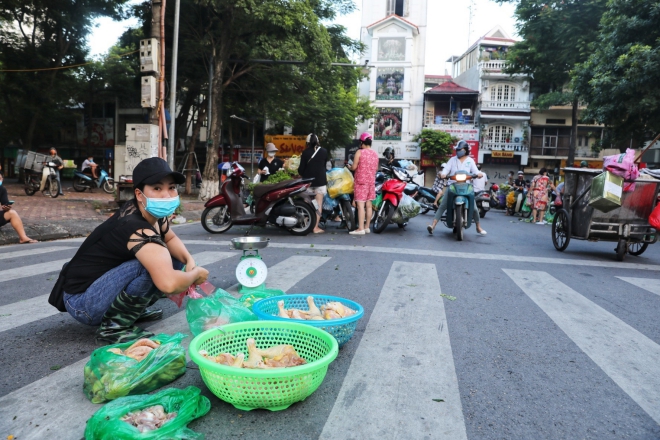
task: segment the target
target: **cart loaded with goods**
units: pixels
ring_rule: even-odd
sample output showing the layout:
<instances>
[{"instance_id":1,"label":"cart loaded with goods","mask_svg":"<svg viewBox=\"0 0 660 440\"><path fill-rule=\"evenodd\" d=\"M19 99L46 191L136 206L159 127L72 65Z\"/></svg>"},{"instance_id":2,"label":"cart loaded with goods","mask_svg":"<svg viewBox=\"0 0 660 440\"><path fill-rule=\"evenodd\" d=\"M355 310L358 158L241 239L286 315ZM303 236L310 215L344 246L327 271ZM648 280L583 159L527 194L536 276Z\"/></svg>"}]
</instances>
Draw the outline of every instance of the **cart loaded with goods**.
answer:
<instances>
[{"instance_id":1,"label":"cart loaded with goods","mask_svg":"<svg viewBox=\"0 0 660 440\"><path fill-rule=\"evenodd\" d=\"M615 253L618 260L622 261L626 253L635 256L641 255L649 245L657 242L660 212L657 206L660 180L650 172L640 173L634 159L635 154L633 149L619 155L604 157L604 171L581 168L564 168L565 180L563 200L564 208L557 211L552 224L552 240L556 249L562 252L566 249L571 239L595 241L608 241L616 243Z\"/></svg>"}]
</instances>

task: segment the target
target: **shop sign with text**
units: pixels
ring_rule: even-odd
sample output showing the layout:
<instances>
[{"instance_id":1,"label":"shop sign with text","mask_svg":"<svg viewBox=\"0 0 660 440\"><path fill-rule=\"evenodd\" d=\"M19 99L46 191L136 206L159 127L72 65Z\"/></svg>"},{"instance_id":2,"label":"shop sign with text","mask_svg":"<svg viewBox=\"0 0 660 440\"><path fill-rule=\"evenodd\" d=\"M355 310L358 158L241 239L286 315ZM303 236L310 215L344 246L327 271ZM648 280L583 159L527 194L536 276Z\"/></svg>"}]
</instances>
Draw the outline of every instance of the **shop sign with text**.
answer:
<instances>
[{"instance_id":1,"label":"shop sign with text","mask_svg":"<svg viewBox=\"0 0 660 440\"><path fill-rule=\"evenodd\" d=\"M306 136L282 135L266 135L264 138L264 148L266 143L273 143L278 149L277 155L280 157L290 157L294 155L301 155L306 146Z\"/></svg>"}]
</instances>

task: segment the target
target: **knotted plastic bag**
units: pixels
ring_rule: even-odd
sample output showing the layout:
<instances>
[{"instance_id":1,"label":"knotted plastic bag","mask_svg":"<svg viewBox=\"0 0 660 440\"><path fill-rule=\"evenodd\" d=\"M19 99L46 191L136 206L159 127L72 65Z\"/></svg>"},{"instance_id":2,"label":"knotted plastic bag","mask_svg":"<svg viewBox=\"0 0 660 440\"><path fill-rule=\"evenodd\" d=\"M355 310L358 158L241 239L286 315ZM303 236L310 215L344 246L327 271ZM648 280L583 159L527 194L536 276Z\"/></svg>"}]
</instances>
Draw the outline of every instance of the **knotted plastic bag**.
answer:
<instances>
[{"instance_id":1,"label":"knotted plastic bag","mask_svg":"<svg viewBox=\"0 0 660 440\"><path fill-rule=\"evenodd\" d=\"M623 187L623 192L630 192L635 190L635 182L633 181L639 177L639 171L637 165L634 163L635 159L635 151L627 148L626 153L610 156L605 156L603 159L603 171L608 171L618 176L623 177L625 181Z\"/></svg>"},{"instance_id":2,"label":"knotted plastic bag","mask_svg":"<svg viewBox=\"0 0 660 440\"><path fill-rule=\"evenodd\" d=\"M340 195L348 194L352 194L354 190L354 181L352 173L345 167L341 168L334 168L327 172L327 190L329 197L333 198L333 199Z\"/></svg>"},{"instance_id":3,"label":"knotted plastic bag","mask_svg":"<svg viewBox=\"0 0 660 440\"><path fill-rule=\"evenodd\" d=\"M657 230L660 230L660 204L657 204L656 206L649 217L649 224L654 228Z\"/></svg>"},{"instance_id":4,"label":"knotted plastic bag","mask_svg":"<svg viewBox=\"0 0 660 440\"><path fill-rule=\"evenodd\" d=\"M249 321L254 321L258 320L255 314L239 300L235 298L227 292L218 288L213 294L199 299L189 299L186 305L186 317L192 334L196 336L206 330L224 325L229 323Z\"/></svg>"},{"instance_id":5,"label":"knotted plastic bag","mask_svg":"<svg viewBox=\"0 0 660 440\"><path fill-rule=\"evenodd\" d=\"M188 423L208 413L211 407L209 399L201 395L199 388L191 386L184 389L170 388L151 395L139 395L123 397L109 403L98 410L87 422L85 433L85 440L155 440L159 439L202 440L205 436L186 427ZM142 433L133 425L120 419L126 415L150 407L161 404L166 414L177 413L174 418L164 423L160 428Z\"/></svg>"},{"instance_id":6,"label":"knotted plastic bag","mask_svg":"<svg viewBox=\"0 0 660 440\"><path fill-rule=\"evenodd\" d=\"M286 166L287 170L291 171L292 172L297 172L300 164L301 158L297 155L293 155L292 157L287 160Z\"/></svg>"},{"instance_id":7,"label":"knotted plastic bag","mask_svg":"<svg viewBox=\"0 0 660 440\"><path fill-rule=\"evenodd\" d=\"M161 334L148 338L160 345L156 348L151 350L147 356L140 361L124 355L112 353L111 349L118 349L123 352L137 341L110 345L94 350L84 369L84 379L83 390L88 399L93 403L101 403L131 394L141 394L150 392L172 382L185 373L186 369L185 351L181 343L186 336L180 332L171 336L166 334Z\"/></svg>"},{"instance_id":8,"label":"knotted plastic bag","mask_svg":"<svg viewBox=\"0 0 660 440\"><path fill-rule=\"evenodd\" d=\"M405 223L412 218L417 216L420 212L421 208L421 205L411 197L405 194L404 193L402 198L397 209L392 217L392 222L399 224Z\"/></svg>"}]
</instances>

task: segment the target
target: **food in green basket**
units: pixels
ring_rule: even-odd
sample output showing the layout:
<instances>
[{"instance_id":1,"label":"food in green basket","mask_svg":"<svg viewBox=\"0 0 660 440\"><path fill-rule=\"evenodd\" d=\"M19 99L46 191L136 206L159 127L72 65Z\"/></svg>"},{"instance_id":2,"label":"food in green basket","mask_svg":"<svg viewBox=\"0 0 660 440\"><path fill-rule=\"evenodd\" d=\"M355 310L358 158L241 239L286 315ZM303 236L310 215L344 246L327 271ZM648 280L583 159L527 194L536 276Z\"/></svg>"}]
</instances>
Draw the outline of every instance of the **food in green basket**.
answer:
<instances>
[{"instance_id":1,"label":"food in green basket","mask_svg":"<svg viewBox=\"0 0 660 440\"><path fill-rule=\"evenodd\" d=\"M142 433L152 431L158 429L177 416L177 412L166 413L164 407L161 405L156 405L151 407L129 413L119 419L130 424L138 429Z\"/></svg>"},{"instance_id":2,"label":"food in green basket","mask_svg":"<svg viewBox=\"0 0 660 440\"><path fill-rule=\"evenodd\" d=\"M312 296L308 296L306 299L309 309L308 311L293 308L291 309L285 309L283 300L278 301L278 316L284 318L308 320L326 320L339 319L353 315L357 312L345 306L340 302L336 301L332 301L322 305L320 310L315 304Z\"/></svg>"},{"instance_id":3,"label":"food in green basket","mask_svg":"<svg viewBox=\"0 0 660 440\"><path fill-rule=\"evenodd\" d=\"M264 350L257 348L255 339L249 338L246 342L248 353L248 358L246 361L243 353L238 353L235 357L229 353L222 353L217 356L212 356L205 350L200 350L199 354L211 361L220 364L240 368L257 369L280 368L292 367L305 364L306 360L300 357L293 346L285 344L273 346Z\"/></svg>"}]
</instances>

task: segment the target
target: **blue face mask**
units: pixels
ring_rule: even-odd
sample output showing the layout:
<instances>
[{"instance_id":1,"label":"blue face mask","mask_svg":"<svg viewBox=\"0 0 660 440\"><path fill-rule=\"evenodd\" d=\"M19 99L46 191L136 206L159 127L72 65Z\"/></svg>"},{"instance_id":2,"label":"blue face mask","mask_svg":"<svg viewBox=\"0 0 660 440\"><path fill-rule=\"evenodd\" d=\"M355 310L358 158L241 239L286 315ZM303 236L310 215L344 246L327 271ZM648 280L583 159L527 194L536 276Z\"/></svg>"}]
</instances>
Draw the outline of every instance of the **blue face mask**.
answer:
<instances>
[{"instance_id":1,"label":"blue face mask","mask_svg":"<svg viewBox=\"0 0 660 440\"><path fill-rule=\"evenodd\" d=\"M463 157L468 153L464 150L466 149L462 149L458 151L457 152L457 157L459 158Z\"/></svg>"},{"instance_id":2,"label":"blue face mask","mask_svg":"<svg viewBox=\"0 0 660 440\"><path fill-rule=\"evenodd\" d=\"M163 218L168 217L174 213L180 203L178 194L176 197L170 198L149 198L144 196L147 200L146 206L143 204L144 209L155 218L159 219Z\"/></svg>"},{"instance_id":3,"label":"blue face mask","mask_svg":"<svg viewBox=\"0 0 660 440\"><path fill-rule=\"evenodd\" d=\"M2 186L2 181L0 181L0 186Z\"/></svg>"}]
</instances>

